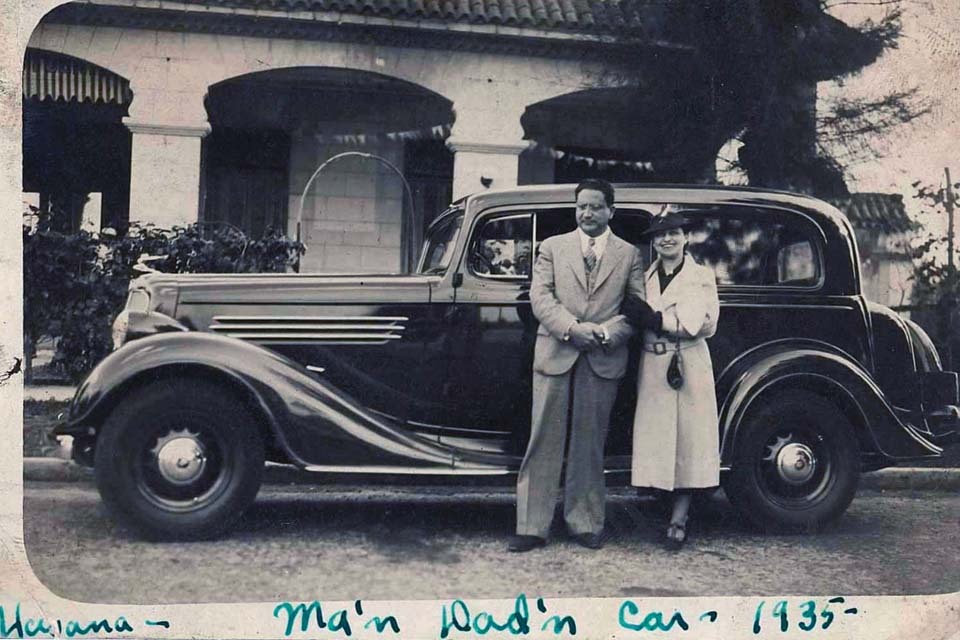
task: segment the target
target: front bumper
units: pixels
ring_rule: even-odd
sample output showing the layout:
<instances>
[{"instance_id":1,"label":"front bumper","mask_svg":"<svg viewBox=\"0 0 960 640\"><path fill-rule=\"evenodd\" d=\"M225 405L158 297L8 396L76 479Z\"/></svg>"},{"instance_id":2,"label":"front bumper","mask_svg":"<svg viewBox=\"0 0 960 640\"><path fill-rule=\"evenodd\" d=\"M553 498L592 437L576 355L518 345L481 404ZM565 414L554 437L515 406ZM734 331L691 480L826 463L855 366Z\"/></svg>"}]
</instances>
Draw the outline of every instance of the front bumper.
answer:
<instances>
[{"instance_id":1,"label":"front bumper","mask_svg":"<svg viewBox=\"0 0 960 640\"><path fill-rule=\"evenodd\" d=\"M55 452L56 457L74 461L84 466L92 467L95 441L95 431L91 428L68 422L63 422L53 429L52 436L57 445Z\"/></svg>"}]
</instances>

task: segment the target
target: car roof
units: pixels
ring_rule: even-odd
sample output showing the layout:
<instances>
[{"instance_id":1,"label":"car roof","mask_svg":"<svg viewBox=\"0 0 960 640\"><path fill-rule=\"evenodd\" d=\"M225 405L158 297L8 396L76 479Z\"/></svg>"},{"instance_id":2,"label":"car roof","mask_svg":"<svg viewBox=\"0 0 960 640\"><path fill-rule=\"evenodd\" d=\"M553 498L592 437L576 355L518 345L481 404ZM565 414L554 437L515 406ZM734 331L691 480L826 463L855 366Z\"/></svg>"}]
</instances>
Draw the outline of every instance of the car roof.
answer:
<instances>
[{"instance_id":1,"label":"car roof","mask_svg":"<svg viewBox=\"0 0 960 640\"><path fill-rule=\"evenodd\" d=\"M616 201L619 206L667 203L680 205L735 206L770 209L788 212L808 220L817 230L827 247L826 256L831 262L826 267L832 293L848 295L860 292L859 258L855 234L852 225L843 213L830 204L811 196L789 192L738 186L658 184L617 184ZM520 207L533 210L542 205L560 205L573 206L576 184L520 186L479 192L459 199L431 224L431 228L450 220L454 216L464 216L464 222L470 226L479 215L501 206L510 210Z\"/></svg>"},{"instance_id":2,"label":"car roof","mask_svg":"<svg viewBox=\"0 0 960 640\"><path fill-rule=\"evenodd\" d=\"M741 186L624 183L615 185L617 204L668 202L674 204L706 205L715 204L737 204L749 206L778 205L801 209L823 224L841 229L852 236L852 228L846 217L835 207L812 196L785 191ZM550 204L572 202L577 184L530 185L482 191L461 198L454 203L455 208L468 208L474 212L496 206Z\"/></svg>"},{"instance_id":3,"label":"car roof","mask_svg":"<svg viewBox=\"0 0 960 640\"><path fill-rule=\"evenodd\" d=\"M626 183L618 183L613 185L616 191L616 202L638 202L668 200L676 203L695 202L708 204L712 202L728 202L733 199L756 200L772 201L797 203L801 202L807 206L822 202L810 196L784 191L741 186ZM524 194L530 197L530 202L560 202L572 200L577 183L563 184L529 185L481 191L461 198L458 202L467 200L489 206L516 202L517 194Z\"/></svg>"}]
</instances>

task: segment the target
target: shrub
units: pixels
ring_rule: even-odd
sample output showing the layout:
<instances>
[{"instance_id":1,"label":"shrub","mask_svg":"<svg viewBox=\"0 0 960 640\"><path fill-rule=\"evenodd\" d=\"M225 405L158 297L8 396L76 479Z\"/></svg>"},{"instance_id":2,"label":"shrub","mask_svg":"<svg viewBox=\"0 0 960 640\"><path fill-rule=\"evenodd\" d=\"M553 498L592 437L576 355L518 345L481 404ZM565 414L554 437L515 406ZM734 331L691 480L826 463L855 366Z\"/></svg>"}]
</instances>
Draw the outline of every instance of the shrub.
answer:
<instances>
[{"instance_id":1,"label":"shrub","mask_svg":"<svg viewBox=\"0 0 960 640\"><path fill-rule=\"evenodd\" d=\"M304 245L271 231L261 239L251 240L240 230L228 225L199 223L166 231L150 225L134 225L120 238L107 229L97 234L84 231L67 234L51 230L48 215L31 206L27 213L35 224L23 227L24 275L24 346L27 362L35 353L37 341L45 337L59 339L51 365L54 370L75 381L80 379L111 351L111 323L124 304L133 269L141 254L165 256L150 265L161 271L183 273L227 273L282 272L293 266L305 251Z\"/></svg>"}]
</instances>

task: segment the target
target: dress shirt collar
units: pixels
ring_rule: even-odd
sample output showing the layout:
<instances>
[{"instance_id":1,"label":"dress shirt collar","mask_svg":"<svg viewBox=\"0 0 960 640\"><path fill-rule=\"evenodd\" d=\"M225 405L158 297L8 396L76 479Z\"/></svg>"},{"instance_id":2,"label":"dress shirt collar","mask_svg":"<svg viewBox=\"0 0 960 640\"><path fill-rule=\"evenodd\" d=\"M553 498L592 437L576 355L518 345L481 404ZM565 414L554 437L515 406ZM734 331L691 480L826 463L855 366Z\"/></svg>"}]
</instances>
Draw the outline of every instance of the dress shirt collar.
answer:
<instances>
[{"instance_id":1,"label":"dress shirt collar","mask_svg":"<svg viewBox=\"0 0 960 640\"><path fill-rule=\"evenodd\" d=\"M593 249L596 255L598 260L602 257L609 238L611 234L610 228L608 226L602 234L594 238L595 242ZM586 253L589 246L589 241L591 238L578 227L577 232L579 236L582 255Z\"/></svg>"}]
</instances>

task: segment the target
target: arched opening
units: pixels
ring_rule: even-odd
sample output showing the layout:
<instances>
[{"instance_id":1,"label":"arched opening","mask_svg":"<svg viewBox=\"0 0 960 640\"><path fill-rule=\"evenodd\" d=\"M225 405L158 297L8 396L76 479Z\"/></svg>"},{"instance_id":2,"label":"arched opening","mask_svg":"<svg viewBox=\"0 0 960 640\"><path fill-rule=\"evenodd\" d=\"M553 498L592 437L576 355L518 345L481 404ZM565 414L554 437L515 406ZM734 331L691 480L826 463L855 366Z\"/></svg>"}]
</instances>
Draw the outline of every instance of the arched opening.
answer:
<instances>
[{"instance_id":1,"label":"arched opening","mask_svg":"<svg viewBox=\"0 0 960 640\"><path fill-rule=\"evenodd\" d=\"M709 102L687 94L673 95L662 82L641 89L635 87L592 89L563 95L528 106L521 120L526 138L535 141L535 147L521 156L521 180L526 183L547 182L560 183L575 182L588 177L602 178L615 182L659 183L676 182L694 183L712 181L716 152L722 142L711 118L696 116L695 111L709 108Z\"/></svg>"},{"instance_id":2,"label":"arched opening","mask_svg":"<svg viewBox=\"0 0 960 640\"><path fill-rule=\"evenodd\" d=\"M51 215L51 225L60 231L71 232L86 224L94 230L109 226L123 230L128 225L129 207L131 135L122 121L133 98L128 81L115 73L78 58L29 47L24 57L22 106L23 112L23 198Z\"/></svg>"},{"instance_id":3,"label":"arched opening","mask_svg":"<svg viewBox=\"0 0 960 640\"><path fill-rule=\"evenodd\" d=\"M419 86L384 75L338 68L298 67L248 74L216 84L209 89L206 106L212 131L203 144L202 220L229 222L256 236L275 228L303 241L309 247L301 265L301 271L353 271L394 272L403 270L419 248L424 226L449 203L452 187L453 159L444 142L454 118L451 101ZM415 206L409 213L402 180L380 162L353 157L331 164L305 194L302 220L296 219L306 181L322 162L344 151L360 151L382 157L401 170L412 189Z\"/></svg>"}]
</instances>

